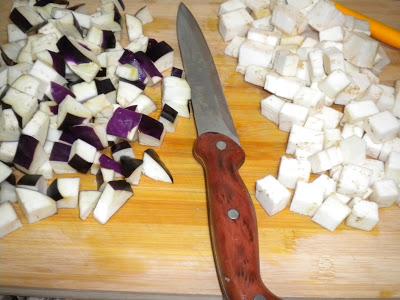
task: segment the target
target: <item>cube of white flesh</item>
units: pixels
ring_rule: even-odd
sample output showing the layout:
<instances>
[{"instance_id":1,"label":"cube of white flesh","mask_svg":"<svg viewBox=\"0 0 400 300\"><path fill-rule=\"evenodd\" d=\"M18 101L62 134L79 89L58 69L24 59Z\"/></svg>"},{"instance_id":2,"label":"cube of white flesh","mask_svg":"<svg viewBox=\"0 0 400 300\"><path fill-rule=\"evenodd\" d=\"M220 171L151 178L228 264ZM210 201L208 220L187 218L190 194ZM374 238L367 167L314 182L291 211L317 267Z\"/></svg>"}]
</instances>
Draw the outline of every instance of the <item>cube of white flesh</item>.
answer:
<instances>
[{"instance_id":1,"label":"cube of white flesh","mask_svg":"<svg viewBox=\"0 0 400 300\"><path fill-rule=\"evenodd\" d=\"M135 111L140 113L148 115L155 111L156 111L157 108L154 102L147 96L143 94L140 95L129 104L132 105L137 105L136 109Z\"/></svg>"},{"instance_id":2,"label":"cube of white flesh","mask_svg":"<svg viewBox=\"0 0 400 300\"><path fill-rule=\"evenodd\" d=\"M74 95L75 95L75 99L80 102L84 102L84 101L92 98L98 95L96 86L95 81L90 81L92 82L83 82L72 85L71 90Z\"/></svg>"},{"instance_id":3,"label":"cube of white flesh","mask_svg":"<svg viewBox=\"0 0 400 300\"><path fill-rule=\"evenodd\" d=\"M362 197L367 191L370 183L370 179L372 175L372 171L370 169L355 165L349 164L344 166L340 176L337 187L337 192L353 197L357 196Z\"/></svg>"},{"instance_id":4,"label":"cube of white flesh","mask_svg":"<svg viewBox=\"0 0 400 300\"><path fill-rule=\"evenodd\" d=\"M345 59L351 63L359 67L367 68L371 68L373 67L379 44L377 41L371 38L367 35L362 33L354 33L350 33L344 41L344 46L343 51Z\"/></svg>"},{"instance_id":5,"label":"cube of white flesh","mask_svg":"<svg viewBox=\"0 0 400 300\"><path fill-rule=\"evenodd\" d=\"M2 162L0 160L0 183L4 181L12 173L12 169L8 166Z\"/></svg>"},{"instance_id":6,"label":"cube of white flesh","mask_svg":"<svg viewBox=\"0 0 400 300\"><path fill-rule=\"evenodd\" d=\"M290 53L288 50L280 50L275 54L274 63L274 70L278 73L283 76L295 76L297 73L297 68L299 61L299 57L295 54Z\"/></svg>"},{"instance_id":7,"label":"cube of white flesh","mask_svg":"<svg viewBox=\"0 0 400 300\"><path fill-rule=\"evenodd\" d=\"M8 81L8 67L6 66L1 66L0 69L0 88L2 88L6 86Z\"/></svg>"},{"instance_id":8,"label":"cube of white flesh","mask_svg":"<svg viewBox=\"0 0 400 300\"><path fill-rule=\"evenodd\" d=\"M355 228L363 230L368 231L372 230L379 222L379 218L378 205L374 202L364 200L360 200L355 203L349 216L346 220L346 225Z\"/></svg>"},{"instance_id":9,"label":"cube of white flesh","mask_svg":"<svg viewBox=\"0 0 400 300\"><path fill-rule=\"evenodd\" d=\"M398 118L400 118L400 93L396 96L395 102L391 111L393 115L397 117Z\"/></svg>"},{"instance_id":10,"label":"cube of white flesh","mask_svg":"<svg viewBox=\"0 0 400 300\"><path fill-rule=\"evenodd\" d=\"M226 47L224 52L225 54L226 55L231 56L237 58L239 55L239 50L241 46L246 39L244 37L236 36L229 42L229 43Z\"/></svg>"},{"instance_id":11,"label":"cube of white flesh","mask_svg":"<svg viewBox=\"0 0 400 300\"><path fill-rule=\"evenodd\" d=\"M247 0L245 1L244 1L247 7L254 13L255 13L260 10L265 9L269 6L269 3L267 1L261 0Z\"/></svg>"},{"instance_id":12,"label":"cube of white flesh","mask_svg":"<svg viewBox=\"0 0 400 300\"><path fill-rule=\"evenodd\" d=\"M375 74L379 74L383 71L386 66L390 64L391 61L389 57L386 53L383 47L379 46L378 49L378 51L374 61L374 65L372 69L372 70Z\"/></svg>"},{"instance_id":13,"label":"cube of white flesh","mask_svg":"<svg viewBox=\"0 0 400 300\"><path fill-rule=\"evenodd\" d=\"M70 156L70 160L76 155L80 157L83 160L88 163L93 163L96 155L97 150L95 147L88 143L80 139L78 139L73 142L71 149Z\"/></svg>"},{"instance_id":14,"label":"cube of white flesh","mask_svg":"<svg viewBox=\"0 0 400 300\"><path fill-rule=\"evenodd\" d=\"M8 41L9 43L21 40L24 40L28 38L27 34L20 30L16 25L12 24L8 24L7 27L8 37Z\"/></svg>"},{"instance_id":15,"label":"cube of white flesh","mask_svg":"<svg viewBox=\"0 0 400 300\"><path fill-rule=\"evenodd\" d=\"M325 106L324 106L319 110L318 110L311 114L313 116L324 121L324 129L332 129L337 127L343 115L344 114L332 108Z\"/></svg>"},{"instance_id":16,"label":"cube of white flesh","mask_svg":"<svg viewBox=\"0 0 400 300\"><path fill-rule=\"evenodd\" d=\"M246 69L244 78L246 82L248 82L258 86L264 87L266 76L269 72L267 68L254 65L249 65Z\"/></svg>"},{"instance_id":17,"label":"cube of white flesh","mask_svg":"<svg viewBox=\"0 0 400 300\"><path fill-rule=\"evenodd\" d=\"M353 135L349 137L344 139L340 142L340 147L343 158L343 163L348 164L362 165L365 161L366 157L366 146L364 141L360 137Z\"/></svg>"},{"instance_id":18,"label":"cube of white flesh","mask_svg":"<svg viewBox=\"0 0 400 300\"><path fill-rule=\"evenodd\" d=\"M120 77L121 78L131 81L133 81L138 80L139 76L138 69L135 67L129 64L123 64L125 65L121 65L117 66L116 73L116 75Z\"/></svg>"},{"instance_id":19,"label":"cube of white flesh","mask_svg":"<svg viewBox=\"0 0 400 300\"><path fill-rule=\"evenodd\" d=\"M379 207L389 207L393 205L398 199L399 195L399 191L398 187L396 183L393 179L383 179L381 180L375 181L372 186L372 190L373 190L371 197L370 195L370 200L375 202L377 203Z\"/></svg>"},{"instance_id":20,"label":"cube of white flesh","mask_svg":"<svg viewBox=\"0 0 400 300\"><path fill-rule=\"evenodd\" d=\"M22 122L22 126L25 126L32 117L38 108L38 102L37 98L21 92L13 88L9 88L7 92L3 98L2 97L2 102L11 106L13 110L17 115L21 117Z\"/></svg>"},{"instance_id":21,"label":"cube of white flesh","mask_svg":"<svg viewBox=\"0 0 400 300\"><path fill-rule=\"evenodd\" d=\"M365 125L365 129L368 134L375 143L385 142L395 138L400 130L400 122L392 113L388 111L384 111L371 116L366 120Z\"/></svg>"},{"instance_id":22,"label":"cube of white flesh","mask_svg":"<svg viewBox=\"0 0 400 300\"><path fill-rule=\"evenodd\" d=\"M0 204L0 238L1 238L18 229L22 227L22 225L13 207L10 203L2 203L4 204Z\"/></svg>"},{"instance_id":23,"label":"cube of white flesh","mask_svg":"<svg viewBox=\"0 0 400 300\"><path fill-rule=\"evenodd\" d=\"M364 134L363 123L361 122L354 124L349 123L345 123L342 129L341 137L344 139L348 138L354 135L355 136L362 138Z\"/></svg>"},{"instance_id":24,"label":"cube of white flesh","mask_svg":"<svg viewBox=\"0 0 400 300\"><path fill-rule=\"evenodd\" d=\"M0 141L3 142L9 142L18 141L20 134L20 129L18 120L16 115L13 110L10 108L8 109L0 110Z\"/></svg>"},{"instance_id":25,"label":"cube of white flesh","mask_svg":"<svg viewBox=\"0 0 400 300\"><path fill-rule=\"evenodd\" d=\"M370 23L368 21L364 20L361 20L356 18L355 17L353 26L352 31L356 32L360 32L364 33L368 35L371 35L370 27Z\"/></svg>"},{"instance_id":26,"label":"cube of white flesh","mask_svg":"<svg viewBox=\"0 0 400 300\"><path fill-rule=\"evenodd\" d=\"M49 160L48 160L43 163L41 167L38 168L37 173L37 174L41 175L46 179L48 180L53 178L54 174L52 166Z\"/></svg>"},{"instance_id":27,"label":"cube of white flesh","mask_svg":"<svg viewBox=\"0 0 400 300\"><path fill-rule=\"evenodd\" d=\"M92 213L96 206L100 197L101 193L102 192L96 191L81 191L79 194L79 203L80 217L82 220L86 220L91 213Z\"/></svg>"},{"instance_id":28,"label":"cube of white flesh","mask_svg":"<svg viewBox=\"0 0 400 300\"><path fill-rule=\"evenodd\" d=\"M319 109L323 106L324 96L324 95L321 91L317 90L307 87L301 87L298 91L294 97L293 102L295 104L310 108L315 108Z\"/></svg>"},{"instance_id":29,"label":"cube of white flesh","mask_svg":"<svg viewBox=\"0 0 400 300\"><path fill-rule=\"evenodd\" d=\"M245 9L246 7L244 3L242 1L238 0L229 0L224 2L220 5L218 15L220 16L226 13L240 9Z\"/></svg>"},{"instance_id":30,"label":"cube of white flesh","mask_svg":"<svg viewBox=\"0 0 400 300\"><path fill-rule=\"evenodd\" d=\"M319 81L326 77L323 60L323 51L319 49L312 49L308 54L308 61L310 68L310 76L313 82L314 81Z\"/></svg>"},{"instance_id":31,"label":"cube of white flesh","mask_svg":"<svg viewBox=\"0 0 400 300\"><path fill-rule=\"evenodd\" d=\"M400 152L400 138L397 137L393 139L383 143L382 146L378 159L384 162L386 162L392 152Z\"/></svg>"},{"instance_id":32,"label":"cube of white flesh","mask_svg":"<svg viewBox=\"0 0 400 300\"><path fill-rule=\"evenodd\" d=\"M341 141L341 134L340 129L336 128L331 128L333 129L325 129L324 132L324 149L327 149L334 146L338 146L340 141Z\"/></svg>"},{"instance_id":33,"label":"cube of white flesh","mask_svg":"<svg viewBox=\"0 0 400 300\"><path fill-rule=\"evenodd\" d=\"M380 98L377 100L376 105L380 112L387 110L391 112L395 104L395 100L394 95L393 93L389 93L383 92Z\"/></svg>"},{"instance_id":34,"label":"cube of white flesh","mask_svg":"<svg viewBox=\"0 0 400 300\"><path fill-rule=\"evenodd\" d=\"M314 173L321 173L329 170L338 165L342 164L343 162L343 156L339 147L337 147L333 146L317 153L309 157L308 160L310 161L313 174Z\"/></svg>"},{"instance_id":35,"label":"cube of white flesh","mask_svg":"<svg viewBox=\"0 0 400 300\"><path fill-rule=\"evenodd\" d=\"M189 85L185 79L176 77L174 76L169 76L164 78L162 88L162 100L165 101L182 101L186 103L188 101L187 100L191 99L191 90Z\"/></svg>"},{"instance_id":36,"label":"cube of white flesh","mask_svg":"<svg viewBox=\"0 0 400 300\"><path fill-rule=\"evenodd\" d=\"M95 26L92 26L89 30L85 38L85 41L98 46L101 46L103 41L103 31Z\"/></svg>"},{"instance_id":37,"label":"cube of white flesh","mask_svg":"<svg viewBox=\"0 0 400 300\"><path fill-rule=\"evenodd\" d=\"M296 154L296 158L301 158L305 159L314 154L322 150L323 148L323 141L324 137L323 132L310 129L297 125L293 125L292 129L291 129L287 146L286 151L287 154Z\"/></svg>"},{"instance_id":38,"label":"cube of white flesh","mask_svg":"<svg viewBox=\"0 0 400 300\"><path fill-rule=\"evenodd\" d=\"M144 36L142 36L138 38L129 43L125 48L133 52L137 52L139 51L146 52L148 46L149 38ZM110 67L110 64L109 65Z\"/></svg>"},{"instance_id":39,"label":"cube of white flesh","mask_svg":"<svg viewBox=\"0 0 400 300\"><path fill-rule=\"evenodd\" d=\"M270 73L266 75L266 79L264 89L277 96L291 100L293 100L295 96L299 91L302 86L302 83L295 79L287 77L282 77L276 74Z\"/></svg>"},{"instance_id":40,"label":"cube of white flesh","mask_svg":"<svg viewBox=\"0 0 400 300\"><path fill-rule=\"evenodd\" d=\"M337 182L339 180L341 172L343 168L343 165L338 165L334 167L329 170L329 176L334 180Z\"/></svg>"},{"instance_id":41,"label":"cube of white flesh","mask_svg":"<svg viewBox=\"0 0 400 300\"><path fill-rule=\"evenodd\" d=\"M310 27L311 25L315 30L319 31L336 26L340 26L344 24L345 18L343 14L337 10L332 2L324 1L320 1L314 5L308 13L307 16Z\"/></svg>"},{"instance_id":42,"label":"cube of white flesh","mask_svg":"<svg viewBox=\"0 0 400 300\"><path fill-rule=\"evenodd\" d=\"M371 185L375 182L381 180L385 177L384 164L382 161L374 159L367 158L361 166L365 168L367 168L371 170L372 172L370 179L370 185Z\"/></svg>"},{"instance_id":43,"label":"cube of white flesh","mask_svg":"<svg viewBox=\"0 0 400 300\"><path fill-rule=\"evenodd\" d=\"M83 105L90 111L93 116L95 116L102 111L111 105L107 98L104 94L101 94L99 95L87 100Z\"/></svg>"},{"instance_id":44,"label":"cube of white flesh","mask_svg":"<svg viewBox=\"0 0 400 300\"><path fill-rule=\"evenodd\" d=\"M305 60L300 60L297 68L297 72L295 77L301 81L304 85L308 86L311 84L311 80L310 75L308 62Z\"/></svg>"},{"instance_id":45,"label":"cube of white flesh","mask_svg":"<svg viewBox=\"0 0 400 300\"><path fill-rule=\"evenodd\" d=\"M312 220L328 230L333 231L344 221L346 217L350 214L351 210L348 206L341 201L334 197L330 197L324 201L315 214L312 219Z\"/></svg>"},{"instance_id":46,"label":"cube of white flesh","mask_svg":"<svg viewBox=\"0 0 400 300\"><path fill-rule=\"evenodd\" d=\"M21 188L16 188L16 191L18 198L19 203L24 213L27 218L29 223L34 223L53 215L57 213L57 209L56 202L48 196L32 190Z\"/></svg>"},{"instance_id":47,"label":"cube of white flesh","mask_svg":"<svg viewBox=\"0 0 400 300\"><path fill-rule=\"evenodd\" d=\"M272 31L274 30L274 26L270 23L271 17L270 15L266 15L253 21L251 25L251 27L256 28L262 29L270 31Z\"/></svg>"},{"instance_id":48,"label":"cube of white flesh","mask_svg":"<svg viewBox=\"0 0 400 300\"><path fill-rule=\"evenodd\" d=\"M78 102L73 98L68 95L59 105L59 110L58 114L57 123L58 127L62 126L64 122L67 115L68 114L69 114L85 119L90 119L92 116L91 112L85 107L80 103Z\"/></svg>"},{"instance_id":49,"label":"cube of white flesh","mask_svg":"<svg viewBox=\"0 0 400 300\"><path fill-rule=\"evenodd\" d=\"M363 121L376 114L380 112L379 111L377 107L373 101L355 101L350 103L345 107L344 112L344 120L351 123L356 123L362 121Z\"/></svg>"},{"instance_id":50,"label":"cube of white flesh","mask_svg":"<svg viewBox=\"0 0 400 300\"><path fill-rule=\"evenodd\" d=\"M319 34L320 41L331 41L338 42L343 40L344 36L344 31L342 27L340 26L335 26L320 31Z\"/></svg>"},{"instance_id":51,"label":"cube of white flesh","mask_svg":"<svg viewBox=\"0 0 400 300\"><path fill-rule=\"evenodd\" d=\"M290 200L291 195L288 189L272 176L269 175L261 179L256 182L256 197L257 199L268 214L271 216L283 210L288 204Z\"/></svg>"},{"instance_id":52,"label":"cube of white flesh","mask_svg":"<svg viewBox=\"0 0 400 300\"><path fill-rule=\"evenodd\" d=\"M24 74L19 77L13 82L12 87L19 91L34 97L42 99L43 95L40 90L40 84L41 84L40 80L36 78L31 75L25 74Z\"/></svg>"},{"instance_id":53,"label":"cube of white flesh","mask_svg":"<svg viewBox=\"0 0 400 300\"><path fill-rule=\"evenodd\" d=\"M326 200L330 199L334 199L335 201L339 201L344 204L348 204L352 198L346 195L341 194L336 192L335 192L328 196Z\"/></svg>"},{"instance_id":54,"label":"cube of white flesh","mask_svg":"<svg viewBox=\"0 0 400 300\"><path fill-rule=\"evenodd\" d=\"M328 96L334 99L337 95L339 93L347 87L351 82L348 76L343 71L339 70L336 70L331 73L325 78L319 82L318 86L320 90L326 94Z\"/></svg>"},{"instance_id":55,"label":"cube of white flesh","mask_svg":"<svg viewBox=\"0 0 400 300\"><path fill-rule=\"evenodd\" d=\"M283 131L289 132L294 124L300 125L302 126L305 122L307 118L309 111L309 109L299 105L291 103L284 103L279 114L279 129Z\"/></svg>"},{"instance_id":56,"label":"cube of white flesh","mask_svg":"<svg viewBox=\"0 0 400 300\"><path fill-rule=\"evenodd\" d=\"M307 20L304 15L299 12L296 8L289 5L277 5L273 10L271 22L274 26L288 35L294 35L302 33L305 29L307 25Z\"/></svg>"},{"instance_id":57,"label":"cube of white flesh","mask_svg":"<svg viewBox=\"0 0 400 300\"><path fill-rule=\"evenodd\" d=\"M284 100L274 95L271 95L261 101L261 114L269 120L277 125L278 125L279 121L279 114L285 102Z\"/></svg>"},{"instance_id":58,"label":"cube of white flesh","mask_svg":"<svg viewBox=\"0 0 400 300\"><path fill-rule=\"evenodd\" d=\"M4 162L5 163L11 163L13 160L18 146L18 142L14 141L16 142L4 142L0 143L0 161Z\"/></svg>"},{"instance_id":59,"label":"cube of white flesh","mask_svg":"<svg viewBox=\"0 0 400 300\"><path fill-rule=\"evenodd\" d=\"M305 8L311 5L314 2L311 0L287 0L287 3L290 5L295 7L300 10L301 9Z\"/></svg>"},{"instance_id":60,"label":"cube of white flesh","mask_svg":"<svg viewBox=\"0 0 400 300\"><path fill-rule=\"evenodd\" d=\"M298 181L300 180L304 181L308 181L311 171L310 163L306 160L301 159L289 158L284 155L281 159L278 175L278 181L286 187L291 189L295 188Z\"/></svg>"},{"instance_id":61,"label":"cube of white flesh","mask_svg":"<svg viewBox=\"0 0 400 300\"><path fill-rule=\"evenodd\" d=\"M80 178L58 178L57 181L57 186L59 193L63 198L57 201L56 200L57 208L76 208L78 205L78 201L80 185Z\"/></svg>"},{"instance_id":62,"label":"cube of white flesh","mask_svg":"<svg viewBox=\"0 0 400 300\"><path fill-rule=\"evenodd\" d=\"M57 83L61 85L63 85L67 83L67 81L51 67L45 63L39 60L37 60L33 65L29 72L29 74L41 80L41 91L47 95L47 96L51 96L50 85L52 81Z\"/></svg>"},{"instance_id":63,"label":"cube of white flesh","mask_svg":"<svg viewBox=\"0 0 400 300\"><path fill-rule=\"evenodd\" d=\"M395 180L399 185L400 183L400 149L399 151L395 151L391 152L388 158L385 163L385 177Z\"/></svg>"},{"instance_id":64,"label":"cube of white flesh","mask_svg":"<svg viewBox=\"0 0 400 300\"><path fill-rule=\"evenodd\" d=\"M358 99L363 95L371 84L371 83L367 75L360 73L357 73L349 75L350 80L351 78L351 83L341 92L336 96L335 100L335 104L346 105L353 100Z\"/></svg>"},{"instance_id":65,"label":"cube of white flesh","mask_svg":"<svg viewBox=\"0 0 400 300\"><path fill-rule=\"evenodd\" d=\"M324 198L323 197L323 193L322 189L318 186L303 181L299 181L296 186L296 189L290 207L290 211L304 215L309 216L313 216L316 212L322 203Z\"/></svg>"},{"instance_id":66,"label":"cube of white flesh","mask_svg":"<svg viewBox=\"0 0 400 300\"><path fill-rule=\"evenodd\" d=\"M376 84L371 84L363 94L357 98L357 99L361 101L370 100L376 103L379 100L383 93L384 92L383 89Z\"/></svg>"},{"instance_id":67,"label":"cube of white flesh","mask_svg":"<svg viewBox=\"0 0 400 300\"><path fill-rule=\"evenodd\" d=\"M133 84L124 81L120 81L118 86L117 95L117 103L119 104L123 107L128 107L133 100L143 92L143 90Z\"/></svg>"},{"instance_id":68,"label":"cube of white flesh","mask_svg":"<svg viewBox=\"0 0 400 300\"><path fill-rule=\"evenodd\" d=\"M305 128L311 129L317 131L323 131L324 123L323 121L315 117L311 116L309 116L306 121L304 125Z\"/></svg>"},{"instance_id":69,"label":"cube of white flesh","mask_svg":"<svg viewBox=\"0 0 400 300\"><path fill-rule=\"evenodd\" d=\"M247 39L253 41L261 43L272 47L276 47L279 43L281 38L281 34L278 32L270 31L263 29L251 27L248 32L247 35Z\"/></svg>"},{"instance_id":70,"label":"cube of white flesh","mask_svg":"<svg viewBox=\"0 0 400 300\"><path fill-rule=\"evenodd\" d=\"M249 40L245 40L240 47L239 51L238 62L238 66L239 70L243 70L243 74L247 66L251 65L255 65L267 68L270 64L273 58L274 52L272 47L261 43Z\"/></svg>"},{"instance_id":71,"label":"cube of white flesh","mask_svg":"<svg viewBox=\"0 0 400 300\"><path fill-rule=\"evenodd\" d=\"M344 57L342 52L337 49L337 48L332 47L330 48L324 49L323 54L323 62L324 68L327 74L329 74L337 70L345 71Z\"/></svg>"},{"instance_id":72,"label":"cube of white flesh","mask_svg":"<svg viewBox=\"0 0 400 300\"><path fill-rule=\"evenodd\" d=\"M370 157L375 159L379 159L378 158L381 152L383 145L382 143L375 143L367 133L365 135L364 133L363 140L365 141L366 147L366 154Z\"/></svg>"},{"instance_id":73,"label":"cube of white flesh","mask_svg":"<svg viewBox=\"0 0 400 300\"><path fill-rule=\"evenodd\" d=\"M336 185L337 187L336 181L331 178L325 174L321 174L318 178L313 181L312 184L319 186L323 191L323 195L324 199L326 198L336 191Z\"/></svg>"},{"instance_id":74,"label":"cube of white flesh","mask_svg":"<svg viewBox=\"0 0 400 300\"><path fill-rule=\"evenodd\" d=\"M69 68L77 75L86 82L90 82L91 81L95 78L98 73L100 69L100 65L94 62L88 62L90 63L86 63L78 64L74 65L70 63L67 63Z\"/></svg>"},{"instance_id":75,"label":"cube of white flesh","mask_svg":"<svg viewBox=\"0 0 400 300\"><path fill-rule=\"evenodd\" d=\"M281 38L280 45L292 45L301 46L305 38L303 35L297 35L293 36L285 36Z\"/></svg>"},{"instance_id":76,"label":"cube of white flesh","mask_svg":"<svg viewBox=\"0 0 400 300\"><path fill-rule=\"evenodd\" d=\"M58 51L57 43L58 39L57 35L55 33L52 33L44 35L39 35L37 36L39 37L32 41L31 48L32 56L34 61L37 57L37 53L39 53L43 51L48 50L56 52Z\"/></svg>"},{"instance_id":77,"label":"cube of white flesh","mask_svg":"<svg viewBox=\"0 0 400 300\"><path fill-rule=\"evenodd\" d=\"M126 15L126 23L128 34L129 41L132 41L142 36L143 36L143 28L142 23L139 19L134 16L127 14Z\"/></svg>"},{"instance_id":78,"label":"cube of white flesh","mask_svg":"<svg viewBox=\"0 0 400 300\"><path fill-rule=\"evenodd\" d=\"M234 11L229 12L222 15L219 20L219 31L223 38L225 42L229 41L236 36L240 36L244 37L249 29L250 25L253 21L253 19L247 11L246 9L239 9Z\"/></svg>"},{"instance_id":79,"label":"cube of white flesh","mask_svg":"<svg viewBox=\"0 0 400 300\"><path fill-rule=\"evenodd\" d=\"M45 143L49 126L49 116L43 112L39 110L35 114L22 130L22 134L28 135L33 137L39 141L43 146Z\"/></svg>"}]
</instances>

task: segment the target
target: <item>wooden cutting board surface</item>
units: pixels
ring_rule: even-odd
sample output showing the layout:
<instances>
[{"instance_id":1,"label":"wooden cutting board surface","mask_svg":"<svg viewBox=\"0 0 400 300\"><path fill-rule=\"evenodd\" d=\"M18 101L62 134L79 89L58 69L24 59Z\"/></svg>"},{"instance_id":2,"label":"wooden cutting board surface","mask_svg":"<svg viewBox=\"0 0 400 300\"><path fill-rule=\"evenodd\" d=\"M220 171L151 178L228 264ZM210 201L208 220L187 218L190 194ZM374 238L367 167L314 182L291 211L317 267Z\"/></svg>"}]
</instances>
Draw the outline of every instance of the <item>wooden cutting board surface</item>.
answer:
<instances>
[{"instance_id":1,"label":"wooden cutting board surface","mask_svg":"<svg viewBox=\"0 0 400 300\"><path fill-rule=\"evenodd\" d=\"M196 135L193 120L180 119L176 133L167 135L164 143L158 152L174 176L175 184L158 183L143 177L140 186L136 187L134 197L105 225L100 225L91 217L86 221L80 221L77 210L60 210L58 214L37 224L29 225L19 210L24 224L23 228L0 240L0 294L6 292L71 296L82 298L114 298L157 299L166 294L175 294L171 299L194 297L208 299L221 298L214 267L208 232L205 187L202 169L192 156L192 146ZM281 297L400 297L400 207L380 210L381 223L373 232L363 232L341 226L333 233L326 231L305 217L285 211L270 218L254 200L258 217L262 277L272 291ZM247 159L240 172L253 198L256 180L268 174L276 175L280 157L284 154L287 136L259 114L260 100L268 96L267 92L244 82L241 75L235 73L235 59L223 55L224 44L217 31L217 14L219 1L187 1L187 4L199 21L208 41L216 62L229 104ZM128 13L133 13L146 2L155 18L153 23L145 26L145 35L167 41L177 50L175 19L179 1L126 1ZM353 0L345 3L350 6L399 28L400 1ZM387 48L393 64L380 76L385 84L400 78L400 52ZM1 42L6 41L6 25L11 1L1 1ZM82 175L82 190L96 189L95 178ZM160 106L160 86L145 90ZM87 12L94 12L98 1L87 1ZM145 147L133 144L136 156L141 157ZM181 66L178 51L176 51L176 65Z\"/></svg>"}]
</instances>

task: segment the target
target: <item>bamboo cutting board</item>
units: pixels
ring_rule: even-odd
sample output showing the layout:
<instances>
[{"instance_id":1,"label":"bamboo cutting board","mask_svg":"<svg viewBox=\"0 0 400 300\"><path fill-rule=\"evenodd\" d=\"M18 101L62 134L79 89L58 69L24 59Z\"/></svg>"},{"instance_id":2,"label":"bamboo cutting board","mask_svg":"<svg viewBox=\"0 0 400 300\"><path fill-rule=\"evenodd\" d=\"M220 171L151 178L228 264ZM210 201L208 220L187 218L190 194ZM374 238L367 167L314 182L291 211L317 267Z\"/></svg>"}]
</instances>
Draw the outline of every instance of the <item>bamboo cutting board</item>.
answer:
<instances>
[{"instance_id":1,"label":"bamboo cutting board","mask_svg":"<svg viewBox=\"0 0 400 300\"><path fill-rule=\"evenodd\" d=\"M60 210L58 214L37 224L29 225L19 210L24 224L23 228L0 240L0 293L18 293L34 295L54 295L80 298L185 299L220 299L220 292L214 267L208 232L205 187L202 169L192 156L192 146L196 136L193 120L180 119L176 133L167 135L164 144L158 151L175 178L174 185L155 182L143 177L140 186L136 188L134 197L105 225L100 225L90 217L87 221L80 221L77 210ZM341 226L333 233L324 230L308 218L285 211L270 218L255 201L258 220L262 277L272 291L282 297L348 297L369 298L373 297L392 298L400 297L400 207L380 209L381 222L373 232L363 232ZM187 4L199 21L208 41L216 62L229 104L247 159L240 172L254 200L255 181L268 174L276 175L279 161L285 150L287 134L279 131L259 113L259 102L269 93L244 82L241 75L234 73L236 61L223 55L224 44L217 31L218 1L186 0ZM128 13L133 13L147 3L156 21L145 26L145 34L156 39L165 40L177 50L175 19L179 1L126 1ZM353 0L345 4L399 28L400 2L392 0L381 1ZM400 51L386 48L393 62L380 77L385 84L400 78ZM1 1L1 27L0 38L3 43L6 39L6 26L10 5L9 1ZM96 189L95 177L82 175L82 190ZM145 91L160 105L160 86ZM98 1L87 1L87 12L94 12ZM133 149L140 158L146 147L134 144ZM176 65L181 66L178 50L176 52Z\"/></svg>"}]
</instances>

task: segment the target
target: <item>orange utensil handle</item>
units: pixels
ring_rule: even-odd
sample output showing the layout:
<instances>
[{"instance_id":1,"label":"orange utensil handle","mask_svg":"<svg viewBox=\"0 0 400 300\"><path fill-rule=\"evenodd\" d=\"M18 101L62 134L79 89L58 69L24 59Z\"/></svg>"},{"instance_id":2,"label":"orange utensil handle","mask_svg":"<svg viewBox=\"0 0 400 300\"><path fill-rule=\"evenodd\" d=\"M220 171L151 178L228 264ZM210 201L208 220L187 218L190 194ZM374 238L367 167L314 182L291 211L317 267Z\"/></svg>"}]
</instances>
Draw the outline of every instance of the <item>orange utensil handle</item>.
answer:
<instances>
[{"instance_id":1,"label":"orange utensil handle","mask_svg":"<svg viewBox=\"0 0 400 300\"><path fill-rule=\"evenodd\" d=\"M337 9L343 13L347 15L353 16L359 19L368 21L370 24L372 37L387 44L396 48L400 49L400 31L374 19L366 16L348 8L338 3L335 3Z\"/></svg>"}]
</instances>

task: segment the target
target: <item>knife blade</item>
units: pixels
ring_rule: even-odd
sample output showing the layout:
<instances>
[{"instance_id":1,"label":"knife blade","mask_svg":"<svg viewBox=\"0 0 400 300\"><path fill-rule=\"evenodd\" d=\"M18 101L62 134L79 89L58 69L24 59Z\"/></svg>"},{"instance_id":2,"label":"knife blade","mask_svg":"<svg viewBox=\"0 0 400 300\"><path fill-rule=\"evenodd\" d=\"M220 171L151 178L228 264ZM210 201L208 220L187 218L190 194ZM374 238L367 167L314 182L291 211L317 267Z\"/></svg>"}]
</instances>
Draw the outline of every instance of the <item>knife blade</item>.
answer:
<instances>
[{"instance_id":1,"label":"knife blade","mask_svg":"<svg viewBox=\"0 0 400 300\"><path fill-rule=\"evenodd\" d=\"M254 207L250 196L239 174L239 170L245 159L245 154L241 147L223 91L216 67L206 41L196 20L187 7L182 2L178 8L177 25L177 35L183 63L187 79L192 91L192 105L198 136L194 145L194 155L204 169L206 181L210 233L214 259L221 290L225 299L234 300L261 300L280 299L267 289L262 280L260 274L257 223Z\"/></svg>"}]
</instances>

